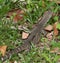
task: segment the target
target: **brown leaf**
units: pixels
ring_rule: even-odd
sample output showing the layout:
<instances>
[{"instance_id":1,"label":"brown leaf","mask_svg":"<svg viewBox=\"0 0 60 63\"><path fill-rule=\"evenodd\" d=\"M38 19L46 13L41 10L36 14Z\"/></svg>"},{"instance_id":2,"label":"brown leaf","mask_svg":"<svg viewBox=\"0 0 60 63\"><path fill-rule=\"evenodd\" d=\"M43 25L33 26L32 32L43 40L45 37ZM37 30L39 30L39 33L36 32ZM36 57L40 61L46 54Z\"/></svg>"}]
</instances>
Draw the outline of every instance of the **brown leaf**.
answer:
<instances>
[{"instance_id":1,"label":"brown leaf","mask_svg":"<svg viewBox=\"0 0 60 63\"><path fill-rule=\"evenodd\" d=\"M17 9L10 11L7 15L8 19L9 18L14 15L14 12L16 14L13 19L14 22L16 22L23 19L23 16L25 12L24 11L19 9Z\"/></svg>"},{"instance_id":2,"label":"brown leaf","mask_svg":"<svg viewBox=\"0 0 60 63\"><path fill-rule=\"evenodd\" d=\"M53 32L49 33L45 36L47 37L49 41L51 41L53 36Z\"/></svg>"},{"instance_id":3,"label":"brown leaf","mask_svg":"<svg viewBox=\"0 0 60 63\"><path fill-rule=\"evenodd\" d=\"M59 22L55 22L53 26L54 32L54 36L57 36L58 34L58 29L56 28L58 23Z\"/></svg>"},{"instance_id":4,"label":"brown leaf","mask_svg":"<svg viewBox=\"0 0 60 63\"><path fill-rule=\"evenodd\" d=\"M23 16L21 16L17 14L16 14L13 19L14 22L16 22L23 19Z\"/></svg>"},{"instance_id":5,"label":"brown leaf","mask_svg":"<svg viewBox=\"0 0 60 63\"><path fill-rule=\"evenodd\" d=\"M59 50L59 48L57 47L55 48L49 52L53 53L57 53Z\"/></svg>"},{"instance_id":6,"label":"brown leaf","mask_svg":"<svg viewBox=\"0 0 60 63\"><path fill-rule=\"evenodd\" d=\"M4 56L6 52L7 46L0 46L0 51L2 54L2 56Z\"/></svg>"},{"instance_id":7,"label":"brown leaf","mask_svg":"<svg viewBox=\"0 0 60 63\"><path fill-rule=\"evenodd\" d=\"M24 39L28 38L29 34L30 33L22 32L22 39Z\"/></svg>"},{"instance_id":8,"label":"brown leaf","mask_svg":"<svg viewBox=\"0 0 60 63\"><path fill-rule=\"evenodd\" d=\"M15 13L20 14L24 14L24 11L22 10L17 10L17 12Z\"/></svg>"},{"instance_id":9,"label":"brown leaf","mask_svg":"<svg viewBox=\"0 0 60 63\"><path fill-rule=\"evenodd\" d=\"M16 14L13 20L14 21L18 21L23 19L23 17L24 11L22 10L18 10L17 9Z\"/></svg>"},{"instance_id":10,"label":"brown leaf","mask_svg":"<svg viewBox=\"0 0 60 63\"><path fill-rule=\"evenodd\" d=\"M53 30L53 26L51 25L49 25L45 27L45 30L49 31Z\"/></svg>"}]
</instances>

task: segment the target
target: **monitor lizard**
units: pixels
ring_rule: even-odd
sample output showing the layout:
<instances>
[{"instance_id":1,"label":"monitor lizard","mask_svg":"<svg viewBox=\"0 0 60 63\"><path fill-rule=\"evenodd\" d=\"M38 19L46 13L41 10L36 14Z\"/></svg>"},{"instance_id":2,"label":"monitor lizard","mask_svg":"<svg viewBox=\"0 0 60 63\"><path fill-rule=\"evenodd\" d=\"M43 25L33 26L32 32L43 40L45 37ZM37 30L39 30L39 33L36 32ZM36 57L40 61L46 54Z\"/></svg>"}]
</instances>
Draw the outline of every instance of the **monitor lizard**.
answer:
<instances>
[{"instance_id":1,"label":"monitor lizard","mask_svg":"<svg viewBox=\"0 0 60 63\"><path fill-rule=\"evenodd\" d=\"M6 55L1 57L0 60L5 61L5 60L10 58L11 56L12 55L16 53L17 54L22 51L25 50L30 50L31 42L36 45L38 42L42 31L45 25L49 20L52 16L53 12L49 10L45 12L42 17L41 20L38 21L37 26L33 29L32 30L30 34L27 39L23 40L22 39L23 43L21 46L19 46L16 48L12 50L7 52Z\"/></svg>"}]
</instances>

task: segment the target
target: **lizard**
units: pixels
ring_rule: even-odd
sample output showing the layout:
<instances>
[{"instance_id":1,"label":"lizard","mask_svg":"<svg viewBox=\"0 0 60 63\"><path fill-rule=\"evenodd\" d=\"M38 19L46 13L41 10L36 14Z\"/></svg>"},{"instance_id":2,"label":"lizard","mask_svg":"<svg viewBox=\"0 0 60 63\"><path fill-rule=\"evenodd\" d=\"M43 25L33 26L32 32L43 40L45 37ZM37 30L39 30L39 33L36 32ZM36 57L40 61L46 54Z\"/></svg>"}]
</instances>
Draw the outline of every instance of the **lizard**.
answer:
<instances>
[{"instance_id":1,"label":"lizard","mask_svg":"<svg viewBox=\"0 0 60 63\"><path fill-rule=\"evenodd\" d=\"M17 54L22 51L25 50L30 50L31 42L36 45L38 42L42 31L45 25L49 20L52 16L53 12L49 10L45 12L42 17L40 21L39 19L37 25L34 29L33 28L30 34L27 39L23 40L22 39L23 43L21 46L19 46L16 48L12 50L7 52L6 55L1 57L0 60L2 60L3 63L5 60L10 58L10 56L16 53Z\"/></svg>"}]
</instances>

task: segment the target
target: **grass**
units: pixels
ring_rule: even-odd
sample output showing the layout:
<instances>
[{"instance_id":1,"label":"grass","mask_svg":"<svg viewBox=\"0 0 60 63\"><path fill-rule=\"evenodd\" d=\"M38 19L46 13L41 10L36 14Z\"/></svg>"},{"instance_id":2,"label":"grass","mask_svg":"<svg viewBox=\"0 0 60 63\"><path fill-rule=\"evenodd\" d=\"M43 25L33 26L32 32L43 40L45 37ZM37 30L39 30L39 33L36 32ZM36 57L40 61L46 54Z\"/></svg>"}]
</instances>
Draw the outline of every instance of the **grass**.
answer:
<instances>
[{"instance_id":1,"label":"grass","mask_svg":"<svg viewBox=\"0 0 60 63\"><path fill-rule=\"evenodd\" d=\"M21 25L21 22L17 23L14 24L12 20L13 19L8 19L5 17L7 12L14 8L19 8L25 11L24 20L23 22L22 20L22 23L27 22L31 23L30 24L30 26L35 24L40 16L42 16L45 11L49 9L52 10L56 15L60 9L59 10L60 6L54 2L50 2L47 0L41 1L43 0L36 1L38 0L32 1L34 0L28 0L26 1L26 5L23 4L18 1L14 2L11 0L12 1L4 0L6 1L1 0L0 5L1 7L0 14L1 12L0 17L1 17L0 22L0 46L5 45L9 46L8 47L7 51L8 50L13 49L16 47L21 45L22 41L20 40L21 38L21 34L20 33L22 32L17 29L17 26L19 26L20 23ZM57 63L60 58L60 55L58 55L55 53L50 53L50 50L47 50L47 46L45 44L43 49L37 48L33 45L31 45L31 49L28 53L24 52L17 54L12 55L10 59L8 60L7 58L6 63L9 63L9 61L16 61L14 60L19 61L22 63ZM59 46L60 43L55 42L54 40L53 42L51 41L52 48L55 47L60 47L60 44ZM57 16L55 15L51 20L49 23L52 23L52 19L54 23L56 21L58 20L58 14ZM16 29L11 29L12 26L13 28L13 25ZM42 40L41 38L43 44L44 43L45 43L43 38ZM1 60L0 63L2 63ZM12 6L13 5L15 6Z\"/></svg>"}]
</instances>

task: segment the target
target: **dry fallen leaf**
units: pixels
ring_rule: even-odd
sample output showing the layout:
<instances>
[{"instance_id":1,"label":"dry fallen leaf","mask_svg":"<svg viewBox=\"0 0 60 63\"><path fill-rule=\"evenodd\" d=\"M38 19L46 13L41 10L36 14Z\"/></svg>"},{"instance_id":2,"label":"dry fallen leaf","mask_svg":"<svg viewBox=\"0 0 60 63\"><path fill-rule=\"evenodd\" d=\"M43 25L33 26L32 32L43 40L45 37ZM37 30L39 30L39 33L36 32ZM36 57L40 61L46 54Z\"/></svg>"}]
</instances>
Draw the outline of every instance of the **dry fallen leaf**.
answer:
<instances>
[{"instance_id":1,"label":"dry fallen leaf","mask_svg":"<svg viewBox=\"0 0 60 63\"><path fill-rule=\"evenodd\" d=\"M45 27L45 30L50 31L54 30L53 29L53 26L51 25L49 25Z\"/></svg>"},{"instance_id":2,"label":"dry fallen leaf","mask_svg":"<svg viewBox=\"0 0 60 63\"><path fill-rule=\"evenodd\" d=\"M23 16L25 12L24 11L19 9L14 9L16 10L11 10L7 15L7 16L9 19L12 15L13 17L14 15L13 20L16 24L16 22L23 19Z\"/></svg>"},{"instance_id":3,"label":"dry fallen leaf","mask_svg":"<svg viewBox=\"0 0 60 63\"><path fill-rule=\"evenodd\" d=\"M49 52L53 53L57 53L59 50L59 48L57 47L55 48Z\"/></svg>"},{"instance_id":4,"label":"dry fallen leaf","mask_svg":"<svg viewBox=\"0 0 60 63\"><path fill-rule=\"evenodd\" d=\"M47 37L49 41L51 41L53 37L53 32L49 33L45 36Z\"/></svg>"},{"instance_id":5,"label":"dry fallen leaf","mask_svg":"<svg viewBox=\"0 0 60 63\"><path fill-rule=\"evenodd\" d=\"M14 22L16 22L23 19L23 18L22 14L21 16L17 14L16 14L13 19Z\"/></svg>"},{"instance_id":6,"label":"dry fallen leaf","mask_svg":"<svg viewBox=\"0 0 60 63\"><path fill-rule=\"evenodd\" d=\"M2 56L4 56L6 52L7 46L0 46L0 51L2 54Z\"/></svg>"},{"instance_id":7,"label":"dry fallen leaf","mask_svg":"<svg viewBox=\"0 0 60 63\"><path fill-rule=\"evenodd\" d=\"M26 13L22 10L18 9L13 9L7 13L7 17L8 15L9 17L13 15L14 13L17 14L15 13L19 14L23 14Z\"/></svg>"},{"instance_id":8,"label":"dry fallen leaf","mask_svg":"<svg viewBox=\"0 0 60 63\"><path fill-rule=\"evenodd\" d=\"M16 14L13 19L14 22L16 22L23 19L23 17L24 11L22 10L18 10L17 9Z\"/></svg>"},{"instance_id":9,"label":"dry fallen leaf","mask_svg":"<svg viewBox=\"0 0 60 63\"><path fill-rule=\"evenodd\" d=\"M58 34L58 29L56 28L58 23L59 22L55 22L53 26L54 34L54 36L57 36Z\"/></svg>"},{"instance_id":10,"label":"dry fallen leaf","mask_svg":"<svg viewBox=\"0 0 60 63\"><path fill-rule=\"evenodd\" d=\"M16 61L14 61L14 63L19 63Z\"/></svg>"},{"instance_id":11,"label":"dry fallen leaf","mask_svg":"<svg viewBox=\"0 0 60 63\"><path fill-rule=\"evenodd\" d=\"M22 39L24 39L28 38L29 34L30 33L22 32Z\"/></svg>"}]
</instances>

